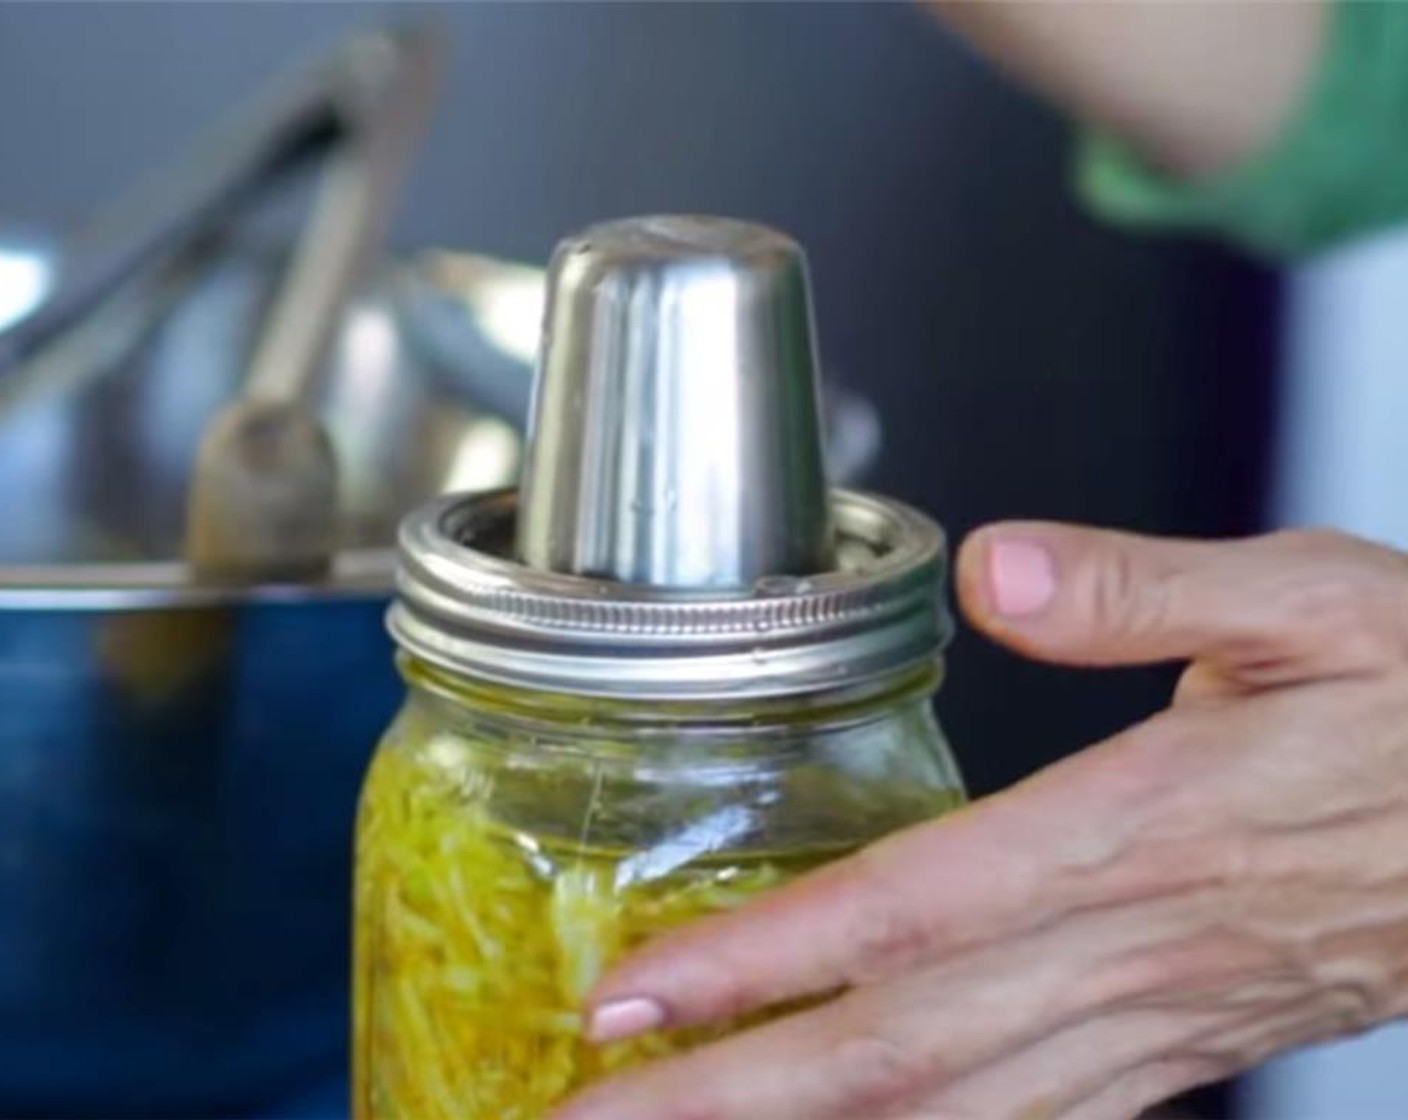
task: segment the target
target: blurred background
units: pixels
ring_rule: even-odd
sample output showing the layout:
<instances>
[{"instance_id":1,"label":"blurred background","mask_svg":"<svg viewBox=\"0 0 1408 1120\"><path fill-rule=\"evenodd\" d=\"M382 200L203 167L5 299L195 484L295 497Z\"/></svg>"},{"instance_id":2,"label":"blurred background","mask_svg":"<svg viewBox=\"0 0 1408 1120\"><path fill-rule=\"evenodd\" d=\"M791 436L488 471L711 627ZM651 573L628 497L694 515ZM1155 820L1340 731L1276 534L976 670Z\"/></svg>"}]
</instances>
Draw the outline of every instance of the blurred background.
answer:
<instances>
[{"instance_id":1,"label":"blurred background","mask_svg":"<svg viewBox=\"0 0 1408 1120\"><path fill-rule=\"evenodd\" d=\"M1252 532L1274 518L1329 520L1356 509L1352 528L1408 538L1405 509L1349 496L1355 475L1323 440L1317 378L1342 361L1345 309L1363 306L1363 268L1392 269L1394 257L1347 261L1284 292L1277 278L1211 246L1123 237L1086 219L1068 193L1068 135L1063 124L992 76L919 12L903 5L571 5L481 4L434 7L449 49L445 89L393 231L399 250L446 247L541 264L559 236L596 219L655 211L709 211L774 223L798 237L811 257L827 373L875 406L883 441L865 483L937 514L955 539L980 522L1003 517L1063 518L1162 533L1219 536ZM175 153L263 83L358 27L407 11L402 5L0 5L0 224L40 243L61 240L102 203ZM346 916L340 911L281 929L213 932L207 970L222 968L212 947L241 941L274 958L284 936L318 945L279 974L280 1011L241 1003L235 1026L202 1023L230 1009L176 1001L128 1033L117 1015L87 1019L82 1047L64 1034L83 1001L77 988L61 1015L30 985L21 1004L1 993L34 977L2 942L28 933L0 919L0 1115L336 1115L344 1107ZM1161 672L1082 674L1025 665L969 636L959 637L938 707L976 793L989 792L1148 713L1166 700L1171 679ZM331 836L350 817L356 779L395 691L388 685L339 721L310 717L289 749L316 761L241 786L262 814L319 817ZM0 741L0 880L37 835L17 824L34 780L4 759L22 748ZM1329 1102L1298 1113L1265 1084L1242 1103L1246 1117L1336 1117L1335 1072L1286 1067L1297 1099ZM300 900L344 897L347 851L335 846L326 859L300 871ZM7 518L21 524L46 515L19 497L20 443L0 444ZM1236 1116L1233 1094L1216 1089L1190 1103L1197 1116ZM376 625L348 620L345 638L389 658ZM260 226L271 245L296 221L295 199ZM90 448L130 418L110 410L83 437ZM93 922L122 920L122 899L93 899ZM1382 407L1371 385L1353 399L1366 417ZM200 943L179 975L197 984ZM169 400L209 404L198 385ZM1313 460L1331 474L1276 471ZM150 1025L151 1046L124 1051ZM9 299L28 280L11 269ZM142 968L140 940L122 948ZM1341 437L1357 421L1335 414ZM85 785L115 778L99 767Z\"/></svg>"}]
</instances>

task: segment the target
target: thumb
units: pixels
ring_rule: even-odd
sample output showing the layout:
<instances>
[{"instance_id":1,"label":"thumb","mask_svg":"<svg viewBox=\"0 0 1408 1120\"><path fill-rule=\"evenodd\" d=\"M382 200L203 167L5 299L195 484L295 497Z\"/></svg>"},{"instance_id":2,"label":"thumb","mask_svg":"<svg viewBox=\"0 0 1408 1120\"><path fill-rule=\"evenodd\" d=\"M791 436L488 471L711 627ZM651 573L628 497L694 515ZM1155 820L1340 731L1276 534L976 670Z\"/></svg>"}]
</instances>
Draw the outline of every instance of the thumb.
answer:
<instances>
[{"instance_id":1,"label":"thumb","mask_svg":"<svg viewBox=\"0 0 1408 1120\"><path fill-rule=\"evenodd\" d=\"M974 626L1005 645L1036 659L1075 665L1110 666L1207 659L1231 669L1283 670L1289 664L1308 674L1329 667L1342 672L1382 661L1385 649L1403 650L1408 629L1399 600L1408 600L1403 558L1387 549L1336 534L1300 532L1221 542L1164 539L1054 523L1012 521L981 528L965 541L956 564L960 605Z\"/></svg>"}]
</instances>

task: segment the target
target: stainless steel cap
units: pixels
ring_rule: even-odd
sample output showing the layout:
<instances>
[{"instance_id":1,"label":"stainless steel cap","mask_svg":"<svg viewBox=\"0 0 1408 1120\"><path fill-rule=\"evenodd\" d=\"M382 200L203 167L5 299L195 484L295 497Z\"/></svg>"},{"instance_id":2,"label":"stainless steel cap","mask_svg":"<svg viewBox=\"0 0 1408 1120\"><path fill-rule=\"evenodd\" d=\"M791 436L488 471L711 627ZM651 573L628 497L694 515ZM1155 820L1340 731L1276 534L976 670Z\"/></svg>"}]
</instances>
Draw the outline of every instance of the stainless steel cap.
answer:
<instances>
[{"instance_id":1,"label":"stainless steel cap","mask_svg":"<svg viewBox=\"0 0 1408 1120\"><path fill-rule=\"evenodd\" d=\"M412 655L454 673L549 692L640 700L734 700L844 689L935 661L951 630L940 589L947 557L941 529L917 511L883 498L826 490L822 467L810 305L803 256L791 239L760 227L720 219L645 218L599 226L563 243L553 262L525 480L521 491L445 499L416 512L403 523L392 634Z\"/></svg>"},{"instance_id":2,"label":"stainless steel cap","mask_svg":"<svg viewBox=\"0 0 1408 1120\"><path fill-rule=\"evenodd\" d=\"M680 591L533 569L513 558L517 503L513 492L443 499L409 516L401 530L397 599L389 618L397 643L419 659L454 673L547 692L641 700L730 700L804 694L851 687L934 662L949 636L952 622L939 592L947 558L940 527L919 512L887 499L847 492L835 492L830 499L838 535L837 562L833 569L810 577L766 576L745 589L722 592Z\"/></svg>"},{"instance_id":3,"label":"stainless steel cap","mask_svg":"<svg viewBox=\"0 0 1408 1120\"><path fill-rule=\"evenodd\" d=\"M560 243L551 264L533 416L517 521L517 555L532 568L628 583L682 589L744 589L765 575L813 575L833 566L833 532L824 473L811 305L804 254L792 239L767 227L710 216L660 216L600 224Z\"/></svg>"}]
</instances>

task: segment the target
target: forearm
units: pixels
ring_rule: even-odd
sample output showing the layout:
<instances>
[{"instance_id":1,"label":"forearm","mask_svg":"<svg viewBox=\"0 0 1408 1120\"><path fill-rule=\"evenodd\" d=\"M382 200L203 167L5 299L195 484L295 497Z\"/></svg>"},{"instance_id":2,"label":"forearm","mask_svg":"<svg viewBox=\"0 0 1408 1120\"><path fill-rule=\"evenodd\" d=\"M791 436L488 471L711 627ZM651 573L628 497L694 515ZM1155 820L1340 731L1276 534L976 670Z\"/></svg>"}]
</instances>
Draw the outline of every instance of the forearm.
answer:
<instances>
[{"instance_id":1,"label":"forearm","mask_svg":"<svg viewBox=\"0 0 1408 1120\"><path fill-rule=\"evenodd\" d=\"M1235 165L1268 146L1294 110L1321 51L1328 0L1170 0L1164 3L1147 0L926 0L943 21L1007 71L1085 123L1121 139L1152 164L1176 175L1193 177Z\"/></svg>"}]
</instances>

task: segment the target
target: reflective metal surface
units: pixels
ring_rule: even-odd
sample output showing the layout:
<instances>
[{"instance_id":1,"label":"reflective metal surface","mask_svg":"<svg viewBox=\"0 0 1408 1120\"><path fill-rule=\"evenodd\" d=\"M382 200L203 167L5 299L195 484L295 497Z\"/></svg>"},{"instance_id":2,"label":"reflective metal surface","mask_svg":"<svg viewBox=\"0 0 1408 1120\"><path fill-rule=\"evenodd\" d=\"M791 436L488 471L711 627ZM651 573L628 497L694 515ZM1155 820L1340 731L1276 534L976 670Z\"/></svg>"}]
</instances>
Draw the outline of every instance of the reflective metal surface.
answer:
<instances>
[{"instance_id":1,"label":"reflective metal surface","mask_svg":"<svg viewBox=\"0 0 1408 1120\"><path fill-rule=\"evenodd\" d=\"M302 399L306 383L321 373L347 304L385 255L385 236L413 155L420 144L438 84L440 53L434 32L405 28L398 33L370 35L356 42L343 100L355 103L341 110L346 138L325 169L311 216L293 254L287 276L250 363L246 394L255 400L279 402Z\"/></svg>"},{"instance_id":2,"label":"reflective metal surface","mask_svg":"<svg viewBox=\"0 0 1408 1120\"><path fill-rule=\"evenodd\" d=\"M622 220L591 228L560 243L550 265L539 369L517 528L518 555L532 568L673 588L740 588L763 576L814 574L832 565L833 545L823 457L810 294L802 250L788 237L765 227L713 217L665 216Z\"/></svg>"},{"instance_id":3,"label":"reflective metal surface","mask_svg":"<svg viewBox=\"0 0 1408 1120\"><path fill-rule=\"evenodd\" d=\"M940 528L922 513L886 498L835 490L830 496L840 557L833 569L806 577L766 576L745 590L668 589L538 570L516 560L511 552L518 504L512 491L495 494L440 499L410 515L402 526L397 599L390 616L392 634L416 658L456 673L550 693L619 698L624 701L742 699L808 694L868 683L934 661L951 635L951 621L940 594L947 556Z\"/></svg>"},{"instance_id":4,"label":"reflective metal surface","mask_svg":"<svg viewBox=\"0 0 1408 1120\"><path fill-rule=\"evenodd\" d=\"M339 545L338 467L334 449L312 399L352 298L362 291L385 254L385 236L411 155L419 143L437 85L439 50L434 33L407 29L398 34L372 35L358 42L355 107L343 111L345 135L324 170L312 213L294 249L289 266L250 362L242 393L216 416L205 432L191 475L186 520L186 560L199 580L249 585L271 582L305 582L326 578Z\"/></svg>"},{"instance_id":5,"label":"reflective metal surface","mask_svg":"<svg viewBox=\"0 0 1408 1120\"><path fill-rule=\"evenodd\" d=\"M546 275L541 268L470 254L430 249L404 261L393 272L389 295L408 345L452 387L524 431L531 411L533 372L546 295ZM864 480L879 456L882 439L880 419L874 404L848 384L844 371L838 372L823 363L821 384L827 473L834 485L854 485Z\"/></svg>"},{"instance_id":6,"label":"reflective metal surface","mask_svg":"<svg viewBox=\"0 0 1408 1120\"><path fill-rule=\"evenodd\" d=\"M801 249L787 237L756 225L714 218L653 216L594 227L561 243L551 266L524 479L517 491L443 499L423 506L402 523L392 634L413 656L452 672L547 692L641 700L697 700L805 694L867 683L937 657L951 630L939 590L947 557L942 531L927 517L895 501L830 488L823 467L810 297Z\"/></svg>"},{"instance_id":7,"label":"reflective metal surface","mask_svg":"<svg viewBox=\"0 0 1408 1120\"><path fill-rule=\"evenodd\" d=\"M176 266L114 299L53 359L0 378L0 565L0 597L12 603L17 590L102 593L108 603L169 604L201 600L180 563L187 476L202 430L215 411L239 391L262 311L272 299L284 256L276 251L242 250L223 254L208 268ZM344 538L331 587L390 588L396 527L403 513L437 493L492 488L516 480L545 286L543 270L472 254L437 251L387 266L346 316L320 398L343 473ZM827 385L827 454L832 482L850 485L863 478L878 452L879 432L870 403L835 383ZM38 236L25 240L25 276L50 272L53 259ZM332 589L324 586L298 593L316 598Z\"/></svg>"},{"instance_id":8,"label":"reflective metal surface","mask_svg":"<svg viewBox=\"0 0 1408 1120\"><path fill-rule=\"evenodd\" d=\"M0 381L0 556L0 598L20 587L146 588L171 604L200 600L207 594L191 585L180 563L188 473L208 418L240 391L261 315L274 293L282 254L250 251L225 255L206 274L171 281L179 290L163 296L161 279L133 292L94 325L106 344L22 379ZM288 592L288 597L336 595L345 585L390 589L390 550L401 514L426 497L449 490L492 488L517 478L519 437L513 426L475 406L461 387L408 348L396 312L384 295L393 282L389 271L347 313L319 399L343 469L344 541L332 584Z\"/></svg>"},{"instance_id":9,"label":"reflective metal surface","mask_svg":"<svg viewBox=\"0 0 1408 1120\"><path fill-rule=\"evenodd\" d=\"M231 223L232 216L358 129L385 108L387 80L410 55L424 54L436 38L427 28L373 29L351 36L330 53L274 81L188 147L180 157L155 170L125 192L105 199L101 210L68 236L44 300L34 302L21 314L0 318L0 371L32 357L81 324L117 288L160 261L182 253L194 243L208 242Z\"/></svg>"},{"instance_id":10,"label":"reflective metal surface","mask_svg":"<svg viewBox=\"0 0 1408 1120\"><path fill-rule=\"evenodd\" d=\"M55 282L56 255L48 239L30 229L21 228L0 222L0 333L27 317L48 298Z\"/></svg>"}]
</instances>

